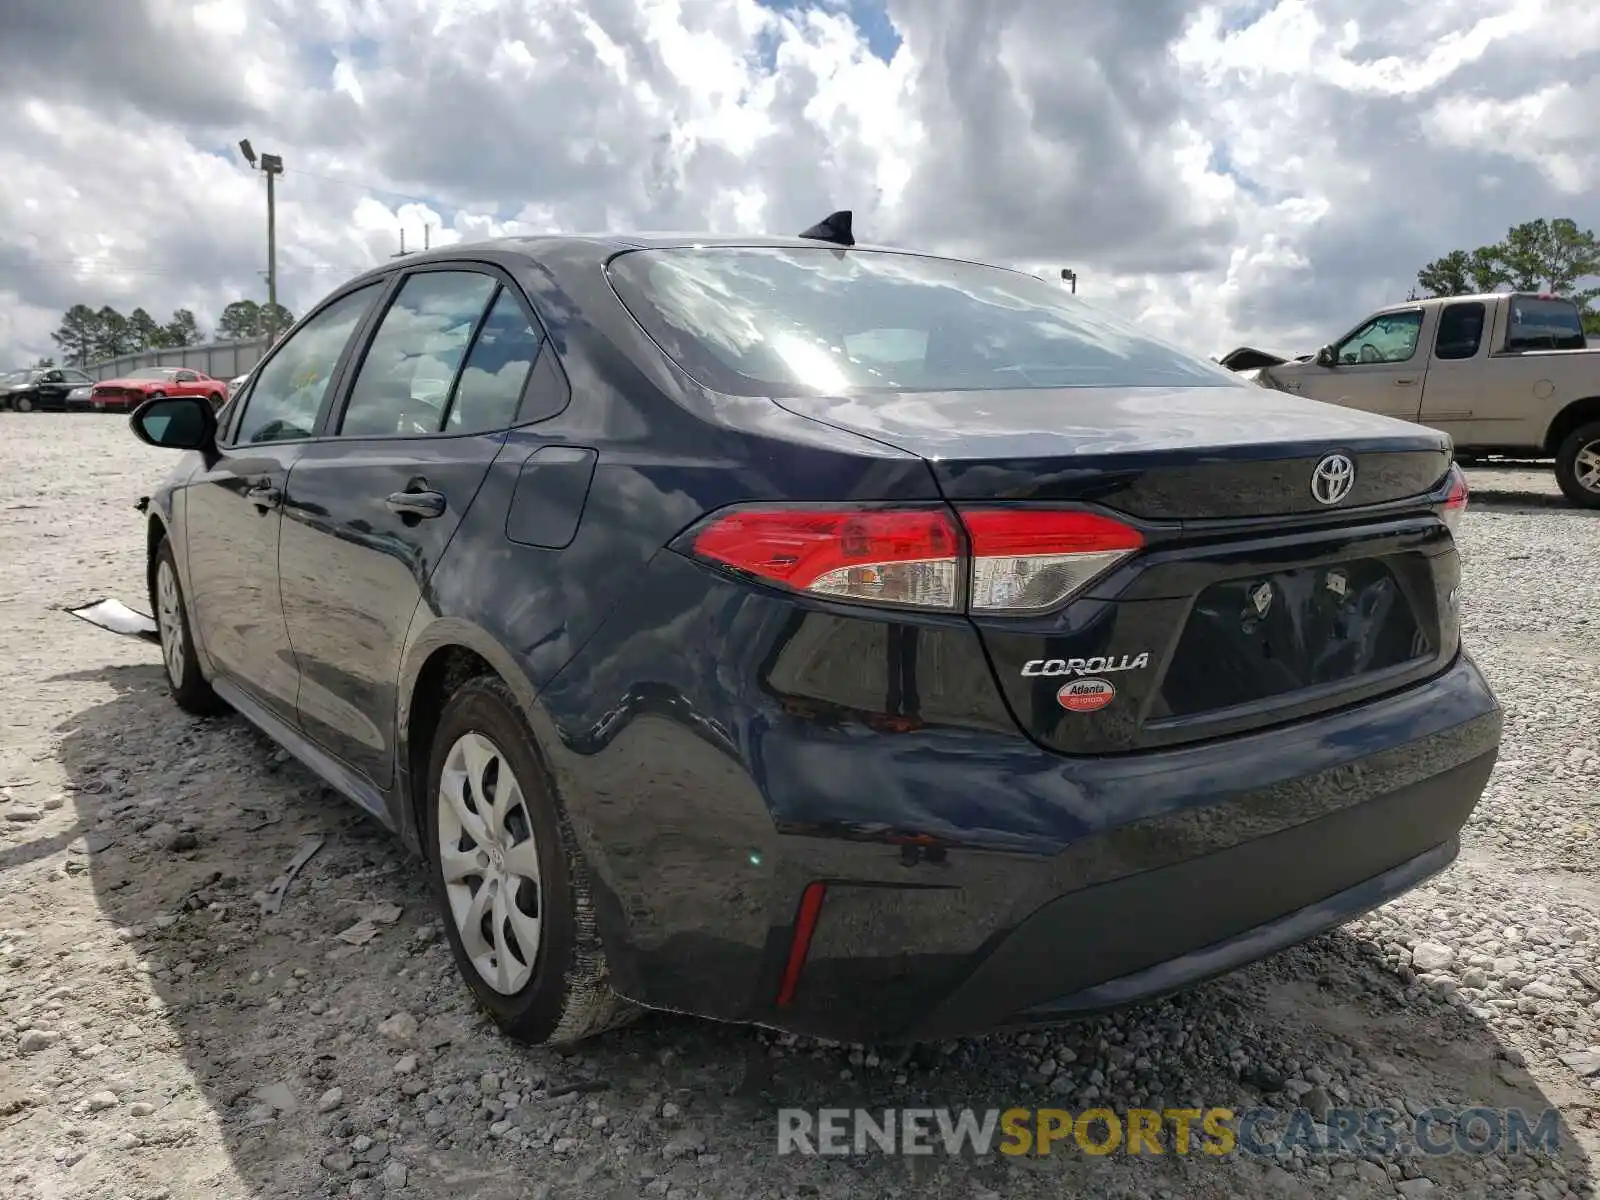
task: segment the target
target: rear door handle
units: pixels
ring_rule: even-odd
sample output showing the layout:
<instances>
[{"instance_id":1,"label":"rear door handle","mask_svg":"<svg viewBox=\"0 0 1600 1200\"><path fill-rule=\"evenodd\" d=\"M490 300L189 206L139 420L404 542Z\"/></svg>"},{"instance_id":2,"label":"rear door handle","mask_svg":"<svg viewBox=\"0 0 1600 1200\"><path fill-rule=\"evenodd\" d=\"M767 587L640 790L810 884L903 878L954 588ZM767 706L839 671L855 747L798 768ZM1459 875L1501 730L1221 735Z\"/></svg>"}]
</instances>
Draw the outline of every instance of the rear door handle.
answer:
<instances>
[{"instance_id":1,"label":"rear door handle","mask_svg":"<svg viewBox=\"0 0 1600 1200\"><path fill-rule=\"evenodd\" d=\"M447 505L446 498L443 494L432 491L403 491L389 495L384 503L390 511L400 515L424 519L436 518L443 515Z\"/></svg>"},{"instance_id":2,"label":"rear door handle","mask_svg":"<svg viewBox=\"0 0 1600 1200\"><path fill-rule=\"evenodd\" d=\"M1395 386L1403 387L1414 386L1418 381L1414 378L1398 378L1393 381Z\"/></svg>"},{"instance_id":3,"label":"rear door handle","mask_svg":"<svg viewBox=\"0 0 1600 1200\"><path fill-rule=\"evenodd\" d=\"M283 495L282 490L268 482L262 482L256 484L246 491L245 496L247 500L258 508L264 511L279 507L282 503Z\"/></svg>"}]
</instances>

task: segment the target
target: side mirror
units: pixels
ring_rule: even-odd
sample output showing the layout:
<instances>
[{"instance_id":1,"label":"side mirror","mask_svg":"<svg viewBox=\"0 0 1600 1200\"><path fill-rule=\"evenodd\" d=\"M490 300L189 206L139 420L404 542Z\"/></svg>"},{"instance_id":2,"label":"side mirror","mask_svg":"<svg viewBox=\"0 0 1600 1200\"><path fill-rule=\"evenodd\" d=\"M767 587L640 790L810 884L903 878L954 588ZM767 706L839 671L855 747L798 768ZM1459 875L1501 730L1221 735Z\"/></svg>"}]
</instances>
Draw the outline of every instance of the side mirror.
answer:
<instances>
[{"instance_id":1,"label":"side mirror","mask_svg":"<svg viewBox=\"0 0 1600 1200\"><path fill-rule=\"evenodd\" d=\"M145 444L164 449L203 450L212 447L217 431L217 414L207 396L177 396L151 399L140 405L129 419L132 432Z\"/></svg>"},{"instance_id":2,"label":"side mirror","mask_svg":"<svg viewBox=\"0 0 1600 1200\"><path fill-rule=\"evenodd\" d=\"M1325 345L1318 350L1315 357L1316 364L1321 367L1332 368L1337 366L1337 360L1335 352L1331 345Z\"/></svg>"}]
</instances>

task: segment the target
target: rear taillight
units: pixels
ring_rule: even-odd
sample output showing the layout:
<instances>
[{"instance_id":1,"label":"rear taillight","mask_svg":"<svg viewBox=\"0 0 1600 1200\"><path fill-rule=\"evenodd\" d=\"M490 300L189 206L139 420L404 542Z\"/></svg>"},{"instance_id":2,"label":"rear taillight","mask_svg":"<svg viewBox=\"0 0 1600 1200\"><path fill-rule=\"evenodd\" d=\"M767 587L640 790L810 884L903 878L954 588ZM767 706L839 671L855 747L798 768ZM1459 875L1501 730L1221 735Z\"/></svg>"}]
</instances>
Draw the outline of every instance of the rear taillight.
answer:
<instances>
[{"instance_id":1,"label":"rear taillight","mask_svg":"<svg viewBox=\"0 0 1600 1200\"><path fill-rule=\"evenodd\" d=\"M1084 512L1017 509L960 509L960 517L969 534L972 560L971 610L975 612L1014 613L1051 610L1144 544L1139 532L1111 518Z\"/></svg>"},{"instance_id":2,"label":"rear taillight","mask_svg":"<svg viewBox=\"0 0 1600 1200\"><path fill-rule=\"evenodd\" d=\"M955 610L959 601L960 536L949 514L943 509L884 510L880 509L749 508L729 511L716 517L692 538L695 555L778 585L836 599L928 609Z\"/></svg>"},{"instance_id":3,"label":"rear taillight","mask_svg":"<svg viewBox=\"0 0 1600 1200\"><path fill-rule=\"evenodd\" d=\"M1055 608L1144 544L1138 531L1111 518L1092 513L991 507L962 508L958 514L966 537L946 508L881 508L755 506L730 509L714 516L689 536L686 548L695 556L775 585L836 600L939 611L960 611L964 592L972 612L991 614L1040 612Z\"/></svg>"},{"instance_id":4,"label":"rear taillight","mask_svg":"<svg viewBox=\"0 0 1600 1200\"><path fill-rule=\"evenodd\" d=\"M1441 517L1455 538L1459 539L1461 523L1468 505L1469 491L1466 479L1459 466L1452 464L1449 471L1447 495L1441 509Z\"/></svg>"}]
</instances>

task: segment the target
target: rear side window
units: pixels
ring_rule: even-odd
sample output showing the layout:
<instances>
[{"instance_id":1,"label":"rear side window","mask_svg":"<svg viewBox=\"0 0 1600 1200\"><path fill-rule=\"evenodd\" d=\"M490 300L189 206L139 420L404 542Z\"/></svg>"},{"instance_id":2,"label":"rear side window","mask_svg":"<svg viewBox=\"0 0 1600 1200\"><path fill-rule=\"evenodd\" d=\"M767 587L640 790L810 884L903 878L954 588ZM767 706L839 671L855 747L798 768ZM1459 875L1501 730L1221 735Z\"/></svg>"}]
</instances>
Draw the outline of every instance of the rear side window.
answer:
<instances>
[{"instance_id":1,"label":"rear side window","mask_svg":"<svg viewBox=\"0 0 1600 1200\"><path fill-rule=\"evenodd\" d=\"M1463 360L1475 357L1480 349L1486 318L1486 308L1482 302L1473 301L1447 305L1442 311L1436 338L1435 357L1442 360Z\"/></svg>"},{"instance_id":2,"label":"rear side window","mask_svg":"<svg viewBox=\"0 0 1600 1200\"><path fill-rule=\"evenodd\" d=\"M540 351L541 339L522 307L506 289L502 288L479 332L459 378L444 429L448 433L477 433L508 429L514 422L528 376Z\"/></svg>"},{"instance_id":3,"label":"rear side window","mask_svg":"<svg viewBox=\"0 0 1600 1200\"><path fill-rule=\"evenodd\" d=\"M1083 303L1053 283L1000 268L912 254L819 247L681 248L625 252L607 268L620 299L668 356L703 385L728 394L764 395L1097 387L1244 387L1235 375Z\"/></svg>"},{"instance_id":4,"label":"rear side window","mask_svg":"<svg viewBox=\"0 0 1600 1200\"><path fill-rule=\"evenodd\" d=\"M1505 348L1509 351L1586 349L1587 343L1578 308L1568 301L1527 296L1513 296L1509 302L1509 324Z\"/></svg>"}]
</instances>

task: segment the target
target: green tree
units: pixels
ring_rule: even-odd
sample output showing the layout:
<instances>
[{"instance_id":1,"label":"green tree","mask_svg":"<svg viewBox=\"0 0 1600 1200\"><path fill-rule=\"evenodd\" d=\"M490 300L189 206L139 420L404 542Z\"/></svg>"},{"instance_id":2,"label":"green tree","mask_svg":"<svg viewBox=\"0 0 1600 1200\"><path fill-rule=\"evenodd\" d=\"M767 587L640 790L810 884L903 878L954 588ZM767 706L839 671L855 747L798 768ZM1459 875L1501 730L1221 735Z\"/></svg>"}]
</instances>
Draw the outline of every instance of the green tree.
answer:
<instances>
[{"instance_id":1,"label":"green tree","mask_svg":"<svg viewBox=\"0 0 1600 1200\"><path fill-rule=\"evenodd\" d=\"M1417 274L1418 284L1431 296L1450 296L1492 292L1507 281L1504 270L1500 264L1496 247L1478 247L1474 251L1456 250L1424 266Z\"/></svg>"},{"instance_id":2,"label":"green tree","mask_svg":"<svg viewBox=\"0 0 1600 1200\"><path fill-rule=\"evenodd\" d=\"M234 340L255 337L259 331L262 318L261 306L255 301L246 299L233 302L226 306L222 312L217 324L217 334L219 338Z\"/></svg>"},{"instance_id":3,"label":"green tree","mask_svg":"<svg viewBox=\"0 0 1600 1200\"><path fill-rule=\"evenodd\" d=\"M144 309L138 306L128 317L129 334L133 349L141 350L160 347L162 326Z\"/></svg>"},{"instance_id":4,"label":"green tree","mask_svg":"<svg viewBox=\"0 0 1600 1200\"><path fill-rule=\"evenodd\" d=\"M42 369L57 366L56 361L53 357L45 356L38 359L34 364L34 369Z\"/></svg>"},{"instance_id":5,"label":"green tree","mask_svg":"<svg viewBox=\"0 0 1600 1200\"><path fill-rule=\"evenodd\" d=\"M97 313L98 331L94 346L94 354L97 359L109 359L127 353L136 348L127 317L110 306L105 306Z\"/></svg>"},{"instance_id":6,"label":"green tree","mask_svg":"<svg viewBox=\"0 0 1600 1200\"><path fill-rule=\"evenodd\" d=\"M281 332L293 325L295 319L291 311L281 305L259 304L252 300L245 299L233 302L224 309L218 321L217 331L219 338L240 339L260 337L272 332Z\"/></svg>"},{"instance_id":7,"label":"green tree","mask_svg":"<svg viewBox=\"0 0 1600 1200\"><path fill-rule=\"evenodd\" d=\"M204 339L193 312L187 309L177 309L164 329L164 344L169 347L181 347L198 344Z\"/></svg>"},{"instance_id":8,"label":"green tree","mask_svg":"<svg viewBox=\"0 0 1600 1200\"><path fill-rule=\"evenodd\" d=\"M294 323L296 319L293 313L283 305L266 304L260 307L262 323L260 331L261 335L285 333Z\"/></svg>"},{"instance_id":9,"label":"green tree","mask_svg":"<svg viewBox=\"0 0 1600 1200\"><path fill-rule=\"evenodd\" d=\"M1583 230L1571 218L1539 219L1513 226L1501 242L1471 251L1455 250L1425 265L1417 274L1417 283L1429 296L1448 296L1494 291L1505 286L1517 291L1546 292L1570 299L1581 308L1586 330L1600 336L1600 315L1588 306L1600 293L1600 287L1579 287L1585 281L1600 277L1600 242L1592 230Z\"/></svg>"},{"instance_id":10,"label":"green tree","mask_svg":"<svg viewBox=\"0 0 1600 1200\"><path fill-rule=\"evenodd\" d=\"M76 304L65 312L60 327L52 334L52 338L62 353L67 363L79 366L87 365L93 358L100 335L100 318L94 310L83 304Z\"/></svg>"}]
</instances>

